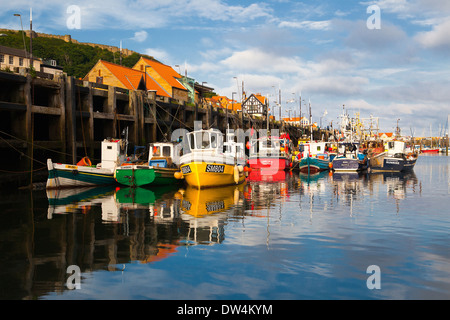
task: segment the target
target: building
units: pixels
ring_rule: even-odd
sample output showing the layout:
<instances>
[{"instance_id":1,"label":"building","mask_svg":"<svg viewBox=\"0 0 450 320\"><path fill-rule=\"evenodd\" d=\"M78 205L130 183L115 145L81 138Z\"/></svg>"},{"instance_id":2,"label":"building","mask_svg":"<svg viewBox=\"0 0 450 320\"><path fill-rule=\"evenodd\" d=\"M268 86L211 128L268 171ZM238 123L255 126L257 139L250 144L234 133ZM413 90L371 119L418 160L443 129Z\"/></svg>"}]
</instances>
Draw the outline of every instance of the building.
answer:
<instances>
[{"instance_id":1,"label":"building","mask_svg":"<svg viewBox=\"0 0 450 320\"><path fill-rule=\"evenodd\" d=\"M259 93L257 94L252 94L247 98L245 100L242 104L242 108L243 112L250 115L261 116L266 116L268 113L268 99L260 94Z\"/></svg>"},{"instance_id":2,"label":"building","mask_svg":"<svg viewBox=\"0 0 450 320\"><path fill-rule=\"evenodd\" d=\"M166 98L170 98L170 95L157 83L150 77L143 72L130 68L102 60L99 60L84 78L86 81L108 85L122 88L130 90L140 90L155 91L157 96L163 99Z\"/></svg>"},{"instance_id":3,"label":"building","mask_svg":"<svg viewBox=\"0 0 450 320\"><path fill-rule=\"evenodd\" d=\"M189 90L178 80L183 77L171 67L167 65L161 63L144 57L141 57L137 63L133 67L133 69L142 72L146 73L152 80L159 84L162 89L173 99L178 101L180 103L189 103Z\"/></svg>"},{"instance_id":4,"label":"building","mask_svg":"<svg viewBox=\"0 0 450 320\"><path fill-rule=\"evenodd\" d=\"M0 70L9 70L13 72L19 73L23 70L30 68L30 61L29 54L25 50L7 47L5 46L0 46ZM41 71L42 59L38 58L33 58L33 66L36 71Z\"/></svg>"},{"instance_id":5,"label":"building","mask_svg":"<svg viewBox=\"0 0 450 320\"><path fill-rule=\"evenodd\" d=\"M388 133L390 132L386 133L378 133L379 138L384 141L384 142L393 140L395 137L393 133L392 132Z\"/></svg>"},{"instance_id":6,"label":"building","mask_svg":"<svg viewBox=\"0 0 450 320\"><path fill-rule=\"evenodd\" d=\"M305 126L309 126L309 121L306 117L302 117L300 120L300 117L285 117L287 118L283 118L283 121L289 124L295 125L300 126L298 125Z\"/></svg>"}]
</instances>

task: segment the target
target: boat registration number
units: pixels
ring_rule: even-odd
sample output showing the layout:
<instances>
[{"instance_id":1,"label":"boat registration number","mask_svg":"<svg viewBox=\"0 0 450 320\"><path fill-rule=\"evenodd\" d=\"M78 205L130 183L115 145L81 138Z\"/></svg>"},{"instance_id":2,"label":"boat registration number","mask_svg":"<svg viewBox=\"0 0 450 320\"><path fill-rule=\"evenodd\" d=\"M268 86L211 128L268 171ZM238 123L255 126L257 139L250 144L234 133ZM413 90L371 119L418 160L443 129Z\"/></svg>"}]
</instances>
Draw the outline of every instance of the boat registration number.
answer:
<instances>
[{"instance_id":1,"label":"boat registration number","mask_svg":"<svg viewBox=\"0 0 450 320\"><path fill-rule=\"evenodd\" d=\"M222 173L224 172L225 165L215 165L207 164L206 167L205 172Z\"/></svg>"},{"instance_id":2,"label":"boat registration number","mask_svg":"<svg viewBox=\"0 0 450 320\"><path fill-rule=\"evenodd\" d=\"M191 170L189 165L185 166L181 168L183 174L186 174L191 173Z\"/></svg>"}]
</instances>

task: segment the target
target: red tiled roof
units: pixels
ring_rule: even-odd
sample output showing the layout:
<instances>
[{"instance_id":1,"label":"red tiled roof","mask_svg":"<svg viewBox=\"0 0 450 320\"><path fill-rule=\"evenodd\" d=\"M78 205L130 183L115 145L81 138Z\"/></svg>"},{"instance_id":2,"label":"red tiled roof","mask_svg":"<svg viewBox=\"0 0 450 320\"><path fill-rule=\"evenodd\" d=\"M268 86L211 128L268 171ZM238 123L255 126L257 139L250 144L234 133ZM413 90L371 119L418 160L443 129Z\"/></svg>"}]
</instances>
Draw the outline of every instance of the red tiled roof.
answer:
<instances>
[{"instance_id":1,"label":"red tiled roof","mask_svg":"<svg viewBox=\"0 0 450 320\"><path fill-rule=\"evenodd\" d=\"M150 66L163 78L168 82L170 86L180 89L184 90L188 90L176 79L178 78L182 78L182 76L171 67L167 65L158 62L142 57L143 60Z\"/></svg>"},{"instance_id":2,"label":"red tiled roof","mask_svg":"<svg viewBox=\"0 0 450 320\"><path fill-rule=\"evenodd\" d=\"M141 79L144 79L144 73L140 71L130 68L122 66L106 61L101 60L98 62L101 62L125 87L130 90L136 90L138 87ZM147 90L156 90L156 94L160 96L170 97L152 78L147 75L145 80L146 84Z\"/></svg>"}]
</instances>

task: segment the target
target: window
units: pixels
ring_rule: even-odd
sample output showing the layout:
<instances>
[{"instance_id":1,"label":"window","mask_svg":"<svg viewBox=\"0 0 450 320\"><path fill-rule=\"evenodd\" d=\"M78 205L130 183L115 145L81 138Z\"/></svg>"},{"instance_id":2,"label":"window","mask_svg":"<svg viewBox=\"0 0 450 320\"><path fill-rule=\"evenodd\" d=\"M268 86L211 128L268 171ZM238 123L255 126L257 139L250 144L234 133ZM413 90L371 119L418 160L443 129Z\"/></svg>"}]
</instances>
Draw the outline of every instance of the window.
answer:
<instances>
[{"instance_id":1,"label":"window","mask_svg":"<svg viewBox=\"0 0 450 320\"><path fill-rule=\"evenodd\" d=\"M2 54L0 54L0 63L4 63L4 55Z\"/></svg>"},{"instance_id":2,"label":"window","mask_svg":"<svg viewBox=\"0 0 450 320\"><path fill-rule=\"evenodd\" d=\"M211 147L213 148L217 148L217 134L211 134Z\"/></svg>"},{"instance_id":3,"label":"window","mask_svg":"<svg viewBox=\"0 0 450 320\"><path fill-rule=\"evenodd\" d=\"M152 155L153 156L157 157L161 156L161 151L159 146L153 146Z\"/></svg>"},{"instance_id":4,"label":"window","mask_svg":"<svg viewBox=\"0 0 450 320\"><path fill-rule=\"evenodd\" d=\"M14 57L10 55L9 58L9 64L13 64L14 62Z\"/></svg>"},{"instance_id":5,"label":"window","mask_svg":"<svg viewBox=\"0 0 450 320\"><path fill-rule=\"evenodd\" d=\"M23 60L24 62L23 58L19 58L19 66L23 66Z\"/></svg>"},{"instance_id":6,"label":"window","mask_svg":"<svg viewBox=\"0 0 450 320\"><path fill-rule=\"evenodd\" d=\"M171 150L170 146L163 146L163 156L166 157L170 157L171 155Z\"/></svg>"}]
</instances>

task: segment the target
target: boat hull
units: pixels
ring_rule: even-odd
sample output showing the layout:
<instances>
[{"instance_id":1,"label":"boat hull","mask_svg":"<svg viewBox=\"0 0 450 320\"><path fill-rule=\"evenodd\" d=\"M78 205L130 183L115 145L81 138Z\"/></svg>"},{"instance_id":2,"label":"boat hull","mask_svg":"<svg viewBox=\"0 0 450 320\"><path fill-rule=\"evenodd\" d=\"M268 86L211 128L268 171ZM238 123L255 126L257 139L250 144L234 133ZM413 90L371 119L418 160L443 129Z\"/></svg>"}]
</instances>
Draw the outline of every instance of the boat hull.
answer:
<instances>
[{"instance_id":1,"label":"boat hull","mask_svg":"<svg viewBox=\"0 0 450 320\"><path fill-rule=\"evenodd\" d=\"M360 167L360 165L359 160L355 159L343 158L334 158L332 162L332 167L334 171L358 171Z\"/></svg>"},{"instance_id":2,"label":"boat hull","mask_svg":"<svg viewBox=\"0 0 450 320\"><path fill-rule=\"evenodd\" d=\"M439 153L439 149L423 149L422 148L421 153Z\"/></svg>"},{"instance_id":3,"label":"boat hull","mask_svg":"<svg viewBox=\"0 0 450 320\"><path fill-rule=\"evenodd\" d=\"M236 169L237 167L233 165L210 162L191 162L181 166L181 171L185 180L188 185L198 188L208 188L212 187L234 185L239 184L245 181L244 171L240 171Z\"/></svg>"},{"instance_id":4,"label":"boat hull","mask_svg":"<svg viewBox=\"0 0 450 320\"><path fill-rule=\"evenodd\" d=\"M382 165L377 166L375 165L371 165L370 167L370 171L373 172L401 172L412 171L417 160L418 159L406 159L406 160L402 158L384 158L383 161Z\"/></svg>"},{"instance_id":5,"label":"boat hull","mask_svg":"<svg viewBox=\"0 0 450 320\"><path fill-rule=\"evenodd\" d=\"M252 158L252 157L248 159L249 166L253 169L261 169L275 171L281 171L285 170L290 169L290 164L288 159L284 157L256 157Z\"/></svg>"},{"instance_id":6,"label":"boat hull","mask_svg":"<svg viewBox=\"0 0 450 320\"><path fill-rule=\"evenodd\" d=\"M323 159L312 157L305 157L300 160L299 169L301 173L310 173L312 174L317 173L323 171L329 170L329 163L330 163L328 159Z\"/></svg>"},{"instance_id":7,"label":"boat hull","mask_svg":"<svg viewBox=\"0 0 450 320\"><path fill-rule=\"evenodd\" d=\"M50 158L47 160L48 176L46 187L49 189L53 188L74 187L81 187L107 185L115 183L114 176L114 169L104 169L86 166L80 166L76 165L53 163Z\"/></svg>"},{"instance_id":8,"label":"boat hull","mask_svg":"<svg viewBox=\"0 0 450 320\"><path fill-rule=\"evenodd\" d=\"M151 184L156 185L162 185L173 184L179 181L174 177L174 173L179 170L171 168L160 168L149 166L136 166L124 166L116 169L114 176L116 181L121 184L131 187L137 187L149 185Z\"/></svg>"}]
</instances>

